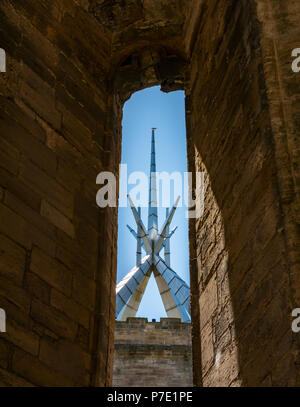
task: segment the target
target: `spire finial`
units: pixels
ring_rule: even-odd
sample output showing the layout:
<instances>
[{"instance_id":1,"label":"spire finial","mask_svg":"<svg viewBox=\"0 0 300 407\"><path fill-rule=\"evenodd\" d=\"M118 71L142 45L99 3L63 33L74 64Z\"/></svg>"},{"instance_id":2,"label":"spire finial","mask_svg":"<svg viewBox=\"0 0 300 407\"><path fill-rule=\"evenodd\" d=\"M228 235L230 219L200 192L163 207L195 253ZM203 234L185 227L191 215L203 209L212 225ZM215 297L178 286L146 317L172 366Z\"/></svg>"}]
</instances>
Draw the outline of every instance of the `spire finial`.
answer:
<instances>
[{"instance_id":1,"label":"spire finial","mask_svg":"<svg viewBox=\"0 0 300 407\"><path fill-rule=\"evenodd\" d=\"M154 238L158 232L158 222L157 199L157 193L156 170L156 165L155 142L155 132L156 128L152 128L151 150L150 171L149 197L148 218L148 233L150 237Z\"/></svg>"}]
</instances>

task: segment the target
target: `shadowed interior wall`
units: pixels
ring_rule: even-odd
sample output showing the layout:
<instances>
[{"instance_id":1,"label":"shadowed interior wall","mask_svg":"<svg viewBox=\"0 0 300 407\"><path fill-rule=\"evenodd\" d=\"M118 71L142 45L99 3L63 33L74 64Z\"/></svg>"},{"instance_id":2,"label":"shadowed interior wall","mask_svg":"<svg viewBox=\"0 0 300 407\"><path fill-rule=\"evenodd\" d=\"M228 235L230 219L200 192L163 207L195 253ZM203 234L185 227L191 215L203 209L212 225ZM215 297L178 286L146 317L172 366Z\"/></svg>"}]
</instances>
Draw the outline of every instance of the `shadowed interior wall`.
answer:
<instances>
[{"instance_id":1,"label":"shadowed interior wall","mask_svg":"<svg viewBox=\"0 0 300 407\"><path fill-rule=\"evenodd\" d=\"M112 377L114 314L117 244L117 208L98 209L96 205L96 175L104 169L117 173L121 154L121 124L123 103L133 92L159 83L166 92L182 88L186 93L187 141L189 169L206 171L205 213L202 219L190 221L190 242L194 376L195 385L299 385L299 337L291 332L291 309L300 306L299 251L299 77L291 69L291 50L299 46L300 3L276 0L249 1L197 0L146 0L139 2L132 0L66 0L18 2L3 0L0 6L0 45L7 53L7 73L0 75L0 305L7 312L7 333L0 335L0 381L2 385L110 385Z\"/></svg>"},{"instance_id":2,"label":"shadowed interior wall","mask_svg":"<svg viewBox=\"0 0 300 407\"><path fill-rule=\"evenodd\" d=\"M292 73L290 56L296 27L294 15L300 12L299 4L287 7L286 2L266 1L260 2L258 20L254 3L245 1L237 2L215 2L200 6L197 33L191 34L188 44L192 47L190 85L187 113L191 147L192 166L201 167L203 162L209 174L214 197L207 190L204 218L192 225L191 234L196 241L191 258L197 258L197 267L191 263L194 306L199 301L200 318L196 318L195 332L200 333L202 349L202 376L195 379L207 385L296 385L299 381L297 369L299 338L291 330L291 310L298 302L299 280L294 278L294 269L299 272L299 245L299 230L296 225L299 206L297 199L296 162L299 158L299 137L295 137L297 130L297 96L297 79ZM214 198L223 218L224 234L220 239L219 211L209 209ZM294 103L292 109L287 95L288 91ZM289 114L290 122L287 127L285 112ZM210 24L213 19L218 21L217 25ZM279 39L280 31L287 34ZM277 47L282 51L279 59ZM194 288L198 282L199 292Z\"/></svg>"},{"instance_id":3,"label":"shadowed interior wall","mask_svg":"<svg viewBox=\"0 0 300 407\"><path fill-rule=\"evenodd\" d=\"M0 132L1 157L0 162L0 193L1 306L7 313L7 333L0 336L1 383L9 385L84 385L109 383L110 377L108 361L109 335L113 330L110 314L114 314L111 298L114 287L113 279L116 261L111 254L114 248L112 222L117 222L108 209L105 218L96 206L96 175L111 165L112 140L109 134L108 95L106 78L109 68L110 42L93 17L73 1L38 2L34 1L18 2L3 1L0 8L1 46L6 50L8 62L7 73L0 76L1 91ZM104 240L109 244L105 247L100 243Z\"/></svg>"}]
</instances>

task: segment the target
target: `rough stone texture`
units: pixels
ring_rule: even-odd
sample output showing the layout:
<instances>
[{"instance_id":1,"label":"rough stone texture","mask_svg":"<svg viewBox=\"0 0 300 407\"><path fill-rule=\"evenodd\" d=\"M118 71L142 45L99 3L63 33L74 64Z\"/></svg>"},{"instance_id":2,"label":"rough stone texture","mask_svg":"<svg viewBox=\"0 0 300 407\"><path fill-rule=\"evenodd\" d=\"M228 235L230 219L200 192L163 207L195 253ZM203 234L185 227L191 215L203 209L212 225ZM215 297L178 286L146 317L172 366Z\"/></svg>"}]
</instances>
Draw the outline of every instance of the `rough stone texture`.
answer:
<instances>
[{"instance_id":1,"label":"rough stone texture","mask_svg":"<svg viewBox=\"0 0 300 407\"><path fill-rule=\"evenodd\" d=\"M105 260L106 254L100 243L106 234L108 242L113 240L114 233L110 225L114 217L105 218L96 205L95 199L97 188L95 181L98 173L110 165L111 138L108 134L108 86L107 77L109 70L110 40L93 17L75 1L29 2L2 1L0 8L1 46L6 50L8 62L7 73L0 76L0 117L1 151L0 170L1 198L0 245L1 249L0 268L1 285L0 303L7 313L7 334L1 334L1 339L8 347L6 368L9 373L0 375L0 383L18 385L26 382L36 385L102 385L110 383L111 362L107 363L110 343L108 331L110 315L102 298L108 287L100 285L101 275L107 274L103 281L114 280L115 269ZM107 253L112 252L112 247L108 246ZM104 333L107 338L104 342L101 337Z\"/></svg>"},{"instance_id":2,"label":"rough stone texture","mask_svg":"<svg viewBox=\"0 0 300 407\"><path fill-rule=\"evenodd\" d=\"M182 323L178 318L161 318L160 322L148 322L146 318L128 318L126 322L116 322L115 327L115 345L113 379L113 386L120 387L134 386L143 387L157 387L164 386L183 387L192 386L193 381L192 368L191 333L190 324Z\"/></svg>"},{"instance_id":3,"label":"rough stone texture","mask_svg":"<svg viewBox=\"0 0 300 407\"><path fill-rule=\"evenodd\" d=\"M8 332L0 336L0 384L8 385L110 385L112 378L117 242L117 212L116 208L100 209L96 207L96 175L103 170L118 172L121 149L121 125L123 104L134 91L160 83L164 91L183 89L186 93L186 108L188 163L190 171L203 170L206 175L205 213L201 219L189 221L192 307L192 333L194 384L199 385L300 385L300 336L291 331L291 309L300 306L299 160L299 75L291 70L291 50L300 46L300 2L284 0L104 0L2 1L0 5L0 45L7 53L7 73L0 73L0 304L7 314Z\"/></svg>"}]
</instances>

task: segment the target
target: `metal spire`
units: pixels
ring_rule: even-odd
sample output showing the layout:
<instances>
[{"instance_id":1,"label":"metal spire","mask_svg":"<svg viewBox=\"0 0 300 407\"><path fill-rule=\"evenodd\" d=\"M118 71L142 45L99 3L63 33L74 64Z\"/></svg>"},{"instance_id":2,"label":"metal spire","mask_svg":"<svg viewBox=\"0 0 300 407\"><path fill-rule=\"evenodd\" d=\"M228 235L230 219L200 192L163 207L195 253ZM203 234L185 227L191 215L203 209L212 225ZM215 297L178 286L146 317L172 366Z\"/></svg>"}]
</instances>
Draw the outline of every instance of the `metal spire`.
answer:
<instances>
[{"instance_id":1,"label":"metal spire","mask_svg":"<svg viewBox=\"0 0 300 407\"><path fill-rule=\"evenodd\" d=\"M168 224L166 231L166 236L167 236L165 241L164 250L164 255L166 264L170 267L170 229ZM167 207L166 212L166 219L168 218L169 214L169 210Z\"/></svg>"},{"instance_id":2,"label":"metal spire","mask_svg":"<svg viewBox=\"0 0 300 407\"><path fill-rule=\"evenodd\" d=\"M137 268L141 263L142 257L142 230L140 226L138 224L137 226L137 245L136 260L136 264ZM140 218L141 216L141 209L139 206L138 210L138 214Z\"/></svg>"},{"instance_id":3,"label":"metal spire","mask_svg":"<svg viewBox=\"0 0 300 407\"><path fill-rule=\"evenodd\" d=\"M170 225L180 198L178 197L171 211L167 209L165 221L159 233L158 227L157 192L155 145L155 128L152 129L151 152L150 177L149 197L148 220L148 231L145 227L141 218L141 212L140 208L136 209L129 195L128 198L137 226L137 232L127 225L130 231L137 241L136 266L118 283L116 291L116 319L125 320L130 316L135 316L138 309L151 274L153 271L164 306L168 317L175 317L180 318L185 322L190 322L190 290L187 285L170 266L170 239L177 228L170 232ZM142 247L145 249L146 255L143 259L141 257ZM158 255L164 247L164 260Z\"/></svg>"},{"instance_id":4,"label":"metal spire","mask_svg":"<svg viewBox=\"0 0 300 407\"><path fill-rule=\"evenodd\" d=\"M155 143L155 132L156 128L152 128L151 150L150 171L149 197L148 218L148 232L149 236L153 236L157 233L158 229L158 223L157 200L157 189L156 170L156 166Z\"/></svg>"}]
</instances>

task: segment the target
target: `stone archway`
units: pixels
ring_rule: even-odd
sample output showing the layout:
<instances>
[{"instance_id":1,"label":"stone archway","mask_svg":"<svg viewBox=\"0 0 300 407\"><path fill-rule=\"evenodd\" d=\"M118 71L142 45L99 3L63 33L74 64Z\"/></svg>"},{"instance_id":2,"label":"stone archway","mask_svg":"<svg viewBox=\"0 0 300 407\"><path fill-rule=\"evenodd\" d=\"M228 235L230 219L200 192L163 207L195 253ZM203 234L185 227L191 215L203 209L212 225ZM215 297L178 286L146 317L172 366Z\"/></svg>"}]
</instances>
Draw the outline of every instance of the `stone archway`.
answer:
<instances>
[{"instance_id":1,"label":"stone archway","mask_svg":"<svg viewBox=\"0 0 300 407\"><path fill-rule=\"evenodd\" d=\"M198 0L104 0L68 0L38 3L34 1L14 4L7 0L1 2L1 46L7 55L7 74L0 74L1 131L3 135L0 186L0 241L4 255L1 276L0 307L6 311L8 334L0 338L4 356L1 380L8 385L110 385L112 371L117 231L115 207L99 210L95 203L97 173L106 169L117 173L120 160L122 105L133 91L161 82L163 90L184 89L186 93L187 140L189 171L205 168L210 180L207 197L213 210L199 222L190 222L190 245L193 327L194 379L195 385L299 385L299 339L291 330L291 310L299 305L299 173L298 123L299 105L295 75L290 72L290 51L297 46L297 23L300 13L300 5L279 0L248 1ZM228 358L230 346L236 349L236 365ZM224 298L231 308L234 325L226 312ZM220 218L222 222L223 239L219 239ZM222 246L225 241L226 262Z\"/></svg>"}]
</instances>

